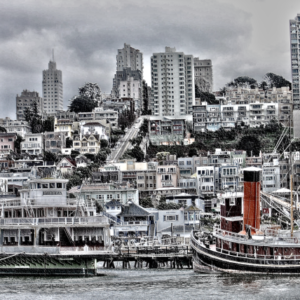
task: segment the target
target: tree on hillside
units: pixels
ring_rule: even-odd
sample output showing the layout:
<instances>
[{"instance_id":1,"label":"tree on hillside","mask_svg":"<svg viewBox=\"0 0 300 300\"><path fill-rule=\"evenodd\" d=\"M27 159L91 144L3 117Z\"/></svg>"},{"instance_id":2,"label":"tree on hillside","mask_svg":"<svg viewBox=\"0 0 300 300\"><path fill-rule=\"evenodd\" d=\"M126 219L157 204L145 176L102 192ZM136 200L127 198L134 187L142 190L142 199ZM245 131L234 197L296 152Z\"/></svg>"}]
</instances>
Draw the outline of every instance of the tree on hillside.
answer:
<instances>
[{"instance_id":1,"label":"tree on hillside","mask_svg":"<svg viewBox=\"0 0 300 300\"><path fill-rule=\"evenodd\" d=\"M53 132L54 130L54 117L48 117L47 119L43 121L43 132Z\"/></svg>"},{"instance_id":2,"label":"tree on hillside","mask_svg":"<svg viewBox=\"0 0 300 300\"><path fill-rule=\"evenodd\" d=\"M248 156L251 156L251 154L254 156L258 156L261 149L261 143L259 139L254 135L246 135L242 137L237 144L237 150L244 150L246 151Z\"/></svg>"},{"instance_id":3,"label":"tree on hillside","mask_svg":"<svg viewBox=\"0 0 300 300\"><path fill-rule=\"evenodd\" d=\"M44 151L43 156L43 160L46 161L50 161L57 162L58 160L58 158L56 154L49 151Z\"/></svg>"},{"instance_id":4,"label":"tree on hillside","mask_svg":"<svg viewBox=\"0 0 300 300\"><path fill-rule=\"evenodd\" d=\"M290 82L281 76L273 73L268 73L264 76L264 80L269 87L271 88L275 87L277 88L286 87L288 86L291 90L291 82Z\"/></svg>"},{"instance_id":5,"label":"tree on hillside","mask_svg":"<svg viewBox=\"0 0 300 300\"><path fill-rule=\"evenodd\" d=\"M241 76L234 79L234 80L226 84L228 85L225 86L230 87L236 87L240 86L244 84L249 84L251 88L255 88L257 85L257 81L253 78L246 76Z\"/></svg>"},{"instance_id":6,"label":"tree on hillside","mask_svg":"<svg viewBox=\"0 0 300 300\"><path fill-rule=\"evenodd\" d=\"M14 144L15 152L17 153L21 153L21 142L22 142L25 140L21 137L23 136L17 135L17 137L15 141L14 140Z\"/></svg>"},{"instance_id":7,"label":"tree on hillside","mask_svg":"<svg viewBox=\"0 0 300 300\"><path fill-rule=\"evenodd\" d=\"M79 96L75 96L71 101L69 108L71 112L76 112L74 113L83 112L90 112L101 103L101 92L100 87L96 84L90 83L86 83L86 84L78 89L79 91Z\"/></svg>"},{"instance_id":8,"label":"tree on hillside","mask_svg":"<svg viewBox=\"0 0 300 300\"><path fill-rule=\"evenodd\" d=\"M79 94L81 97L85 97L95 101L100 101L101 99L101 90L97 83L86 83L85 85L79 88Z\"/></svg>"},{"instance_id":9,"label":"tree on hillside","mask_svg":"<svg viewBox=\"0 0 300 300\"><path fill-rule=\"evenodd\" d=\"M200 91L205 92L209 92L211 88L211 84L206 80L203 78L196 78L195 81L195 87L197 84L197 88L198 87Z\"/></svg>"},{"instance_id":10,"label":"tree on hillside","mask_svg":"<svg viewBox=\"0 0 300 300\"><path fill-rule=\"evenodd\" d=\"M197 156L198 155L197 150L196 148L191 148L188 153L189 158L190 157Z\"/></svg>"},{"instance_id":11,"label":"tree on hillside","mask_svg":"<svg viewBox=\"0 0 300 300\"><path fill-rule=\"evenodd\" d=\"M91 112L94 108L98 106L98 105L97 101L91 100L90 98L82 96L76 96L71 102L69 108L71 112L79 113L80 112Z\"/></svg>"},{"instance_id":12,"label":"tree on hillside","mask_svg":"<svg viewBox=\"0 0 300 300\"><path fill-rule=\"evenodd\" d=\"M139 201L139 205L145 208L150 208L154 207L152 203L152 202L151 198L140 198Z\"/></svg>"},{"instance_id":13,"label":"tree on hillside","mask_svg":"<svg viewBox=\"0 0 300 300\"><path fill-rule=\"evenodd\" d=\"M101 148L105 148L108 147L108 141L104 139L102 139L100 140Z\"/></svg>"},{"instance_id":14,"label":"tree on hillside","mask_svg":"<svg viewBox=\"0 0 300 300\"><path fill-rule=\"evenodd\" d=\"M34 101L30 107L26 107L24 111L25 122L26 120L31 128L32 132L33 133L39 133L43 132L43 123L41 115L39 113L38 105L36 101Z\"/></svg>"},{"instance_id":15,"label":"tree on hillside","mask_svg":"<svg viewBox=\"0 0 300 300\"><path fill-rule=\"evenodd\" d=\"M201 91L197 85L195 85L195 97L201 99L201 101L204 101L208 103L209 104L219 104L219 103L218 99L217 101L214 95L208 92Z\"/></svg>"}]
</instances>

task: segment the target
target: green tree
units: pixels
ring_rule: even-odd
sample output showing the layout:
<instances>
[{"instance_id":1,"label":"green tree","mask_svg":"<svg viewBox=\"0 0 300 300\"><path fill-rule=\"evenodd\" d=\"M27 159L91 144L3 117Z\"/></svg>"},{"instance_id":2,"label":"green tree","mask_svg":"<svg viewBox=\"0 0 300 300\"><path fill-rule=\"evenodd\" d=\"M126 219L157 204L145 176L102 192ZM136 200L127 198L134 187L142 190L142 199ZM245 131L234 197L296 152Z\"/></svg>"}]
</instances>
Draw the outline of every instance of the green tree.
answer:
<instances>
[{"instance_id":1,"label":"green tree","mask_svg":"<svg viewBox=\"0 0 300 300\"><path fill-rule=\"evenodd\" d=\"M80 156L80 152L75 150L71 150L71 155L72 159L76 159L74 158L77 157L79 154Z\"/></svg>"},{"instance_id":2,"label":"green tree","mask_svg":"<svg viewBox=\"0 0 300 300\"><path fill-rule=\"evenodd\" d=\"M24 116L25 120L26 120L31 128L32 133L39 133L43 132L43 123L41 115L39 114L38 105L36 101L34 101L30 107L26 107L24 111Z\"/></svg>"},{"instance_id":3,"label":"green tree","mask_svg":"<svg viewBox=\"0 0 300 300\"><path fill-rule=\"evenodd\" d=\"M157 207L158 210L162 210L179 209L183 206L182 205L174 203L169 203L161 202L163 203L159 203Z\"/></svg>"},{"instance_id":4,"label":"green tree","mask_svg":"<svg viewBox=\"0 0 300 300\"><path fill-rule=\"evenodd\" d=\"M83 96L76 96L72 101L69 108L71 112L79 113L80 112L91 112L94 108L98 106L98 103L95 101L90 99L90 98Z\"/></svg>"},{"instance_id":5,"label":"green tree","mask_svg":"<svg viewBox=\"0 0 300 300\"><path fill-rule=\"evenodd\" d=\"M88 179L90 178L92 174L90 168L86 167L78 167L75 171L74 173L82 179Z\"/></svg>"},{"instance_id":6,"label":"green tree","mask_svg":"<svg viewBox=\"0 0 300 300\"><path fill-rule=\"evenodd\" d=\"M214 95L208 92L201 91L198 86L199 85L195 85L195 97L198 98L200 98L202 102L203 101L207 102L209 104L219 104L219 103L218 99L217 101Z\"/></svg>"},{"instance_id":7,"label":"green tree","mask_svg":"<svg viewBox=\"0 0 300 300\"><path fill-rule=\"evenodd\" d=\"M67 184L67 190L69 190L74 186L78 186L82 184L82 180L79 175L75 174L72 175Z\"/></svg>"},{"instance_id":8,"label":"green tree","mask_svg":"<svg viewBox=\"0 0 300 300\"><path fill-rule=\"evenodd\" d=\"M90 99L94 101L101 101L101 90L97 83L86 83L85 85L79 88L79 94L81 97L85 97Z\"/></svg>"},{"instance_id":9,"label":"green tree","mask_svg":"<svg viewBox=\"0 0 300 300\"><path fill-rule=\"evenodd\" d=\"M0 127L0 132L7 132L6 128L5 128L1 126Z\"/></svg>"},{"instance_id":10,"label":"green tree","mask_svg":"<svg viewBox=\"0 0 300 300\"><path fill-rule=\"evenodd\" d=\"M104 151L100 150L96 155L95 157L95 161L93 162L98 163L102 163L106 161L107 155L106 151Z\"/></svg>"},{"instance_id":11,"label":"green tree","mask_svg":"<svg viewBox=\"0 0 300 300\"><path fill-rule=\"evenodd\" d=\"M54 130L54 117L48 117L45 121L44 119L42 126L43 124L43 132L53 132Z\"/></svg>"},{"instance_id":12,"label":"green tree","mask_svg":"<svg viewBox=\"0 0 300 300\"><path fill-rule=\"evenodd\" d=\"M249 84L251 88L255 88L257 85L257 81L253 78L246 76L241 76L236 78L231 82L230 82L225 86L232 87L237 87L242 84Z\"/></svg>"},{"instance_id":13,"label":"green tree","mask_svg":"<svg viewBox=\"0 0 300 300\"><path fill-rule=\"evenodd\" d=\"M58 158L56 154L49 151L44 151L43 156L43 160L46 161L50 161L57 162L58 160Z\"/></svg>"},{"instance_id":14,"label":"green tree","mask_svg":"<svg viewBox=\"0 0 300 300\"><path fill-rule=\"evenodd\" d=\"M15 152L17 153L21 153L21 142L25 141L24 140L20 135L17 135L17 137L15 141L14 140L14 144Z\"/></svg>"},{"instance_id":15,"label":"green tree","mask_svg":"<svg viewBox=\"0 0 300 300\"><path fill-rule=\"evenodd\" d=\"M198 155L197 150L196 148L191 148L190 150L189 148L188 156L190 157L197 156Z\"/></svg>"},{"instance_id":16,"label":"green tree","mask_svg":"<svg viewBox=\"0 0 300 300\"><path fill-rule=\"evenodd\" d=\"M100 142L101 148L105 148L108 147L108 141L104 139L101 139Z\"/></svg>"},{"instance_id":17,"label":"green tree","mask_svg":"<svg viewBox=\"0 0 300 300\"><path fill-rule=\"evenodd\" d=\"M237 144L237 150L244 150L246 151L248 156L251 156L251 152L252 154L253 155L258 156L261 149L261 143L259 139L254 135L246 135L242 137Z\"/></svg>"},{"instance_id":18,"label":"green tree","mask_svg":"<svg viewBox=\"0 0 300 300\"><path fill-rule=\"evenodd\" d=\"M140 198L139 201L140 206L144 207L145 208L150 208L154 207L152 203L152 202L151 198Z\"/></svg>"},{"instance_id":19,"label":"green tree","mask_svg":"<svg viewBox=\"0 0 300 300\"><path fill-rule=\"evenodd\" d=\"M137 162L142 162L144 159L144 153L139 146L135 146L134 148L130 150L129 155L130 155L134 158L136 158Z\"/></svg>"},{"instance_id":20,"label":"green tree","mask_svg":"<svg viewBox=\"0 0 300 300\"><path fill-rule=\"evenodd\" d=\"M281 76L273 73L267 73L264 77L265 82L269 84L268 85L272 88L275 87L277 88L286 87L288 86L291 90L291 82L290 82Z\"/></svg>"}]
</instances>

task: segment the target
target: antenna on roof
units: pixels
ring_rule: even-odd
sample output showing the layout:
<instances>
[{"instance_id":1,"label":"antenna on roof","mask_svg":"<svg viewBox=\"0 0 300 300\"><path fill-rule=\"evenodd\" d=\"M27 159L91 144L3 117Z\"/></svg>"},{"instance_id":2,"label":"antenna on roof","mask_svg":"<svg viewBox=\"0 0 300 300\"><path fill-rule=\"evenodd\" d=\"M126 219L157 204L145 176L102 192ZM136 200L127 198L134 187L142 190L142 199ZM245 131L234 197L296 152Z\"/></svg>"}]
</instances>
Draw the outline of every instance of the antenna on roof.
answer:
<instances>
[{"instance_id":1,"label":"antenna on roof","mask_svg":"<svg viewBox=\"0 0 300 300\"><path fill-rule=\"evenodd\" d=\"M54 63L54 48L52 48L52 60Z\"/></svg>"}]
</instances>

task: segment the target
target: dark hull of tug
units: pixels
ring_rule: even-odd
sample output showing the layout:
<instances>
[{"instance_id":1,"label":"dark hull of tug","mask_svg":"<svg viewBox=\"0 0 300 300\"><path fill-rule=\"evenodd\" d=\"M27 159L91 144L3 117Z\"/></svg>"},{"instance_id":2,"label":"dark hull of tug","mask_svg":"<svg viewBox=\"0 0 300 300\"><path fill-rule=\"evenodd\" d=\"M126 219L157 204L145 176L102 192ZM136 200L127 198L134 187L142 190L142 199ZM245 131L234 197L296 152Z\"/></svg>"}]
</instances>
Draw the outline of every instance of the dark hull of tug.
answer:
<instances>
[{"instance_id":1,"label":"dark hull of tug","mask_svg":"<svg viewBox=\"0 0 300 300\"><path fill-rule=\"evenodd\" d=\"M244 273L259 274L276 274L280 275L284 274L289 275L296 274L300 274L300 259L297 260L291 259L282 260L266 259L267 260L242 257L236 257L223 253L218 252L207 248L192 235L190 244L193 252L194 271L199 272L212 273L236 273L240 274Z\"/></svg>"}]
</instances>

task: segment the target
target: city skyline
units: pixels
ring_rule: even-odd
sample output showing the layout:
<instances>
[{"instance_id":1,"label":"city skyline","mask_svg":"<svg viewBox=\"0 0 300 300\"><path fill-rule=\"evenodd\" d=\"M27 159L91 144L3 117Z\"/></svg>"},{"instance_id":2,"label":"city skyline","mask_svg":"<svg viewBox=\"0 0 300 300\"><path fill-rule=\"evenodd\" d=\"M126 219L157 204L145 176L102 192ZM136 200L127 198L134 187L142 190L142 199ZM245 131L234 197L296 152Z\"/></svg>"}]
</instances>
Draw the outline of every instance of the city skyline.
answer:
<instances>
[{"instance_id":1,"label":"city skyline","mask_svg":"<svg viewBox=\"0 0 300 300\"><path fill-rule=\"evenodd\" d=\"M115 71L115 58L118 50L126 43L141 51L144 57L144 77L149 85L151 84L150 58L153 53L162 52L166 46L175 47L179 51L190 54L201 59L212 59L214 67L214 90L217 90L236 77L246 75L253 77L260 81L265 73L270 72L276 73L291 81L289 30L289 22L299 11L297 1L290 1L288 6L281 1L260 0L252 1L216 0L210 1L189 1L183 4L179 1L156 1L141 5L137 1L118 2L114 4L106 4L93 1L83 1L79 3L54 1L37 6L37 1L6 3L1 4L2 29L0 33L2 62L0 71L1 77L1 117L7 116L15 118L15 97L25 89L38 92L42 96L42 72L50 61L52 48L55 49L56 62L63 73L64 89L64 108L66 108L69 99L76 95L80 86L87 82L97 82L103 92L110 92ZM266 11L272 11L271 17Z\"/></svg>"}]
</instances>

